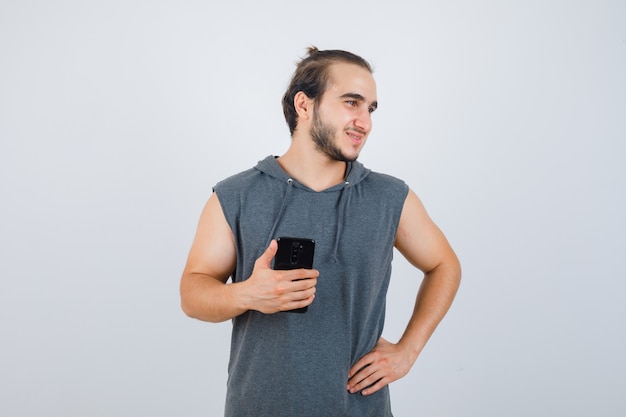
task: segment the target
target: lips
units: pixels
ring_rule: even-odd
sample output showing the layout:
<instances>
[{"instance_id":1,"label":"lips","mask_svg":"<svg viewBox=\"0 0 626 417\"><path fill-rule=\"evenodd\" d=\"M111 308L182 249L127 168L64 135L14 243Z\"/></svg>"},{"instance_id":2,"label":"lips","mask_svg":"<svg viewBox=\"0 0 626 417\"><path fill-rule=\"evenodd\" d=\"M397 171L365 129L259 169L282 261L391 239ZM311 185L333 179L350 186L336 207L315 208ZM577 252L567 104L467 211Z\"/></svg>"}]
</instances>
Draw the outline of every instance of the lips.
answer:
<instances>
[{"instance_id":1,"label":"lips","mask_svg":"<svg viewBox=\"0 0 626 417\"><path fill-rule=\"evenodd\" d=\"M357 131L353 129L350 129L346 131L346 133L350 139L354 142L358 144L360 144L365 136L365 132Z\"/></svg>"}]
</instances>

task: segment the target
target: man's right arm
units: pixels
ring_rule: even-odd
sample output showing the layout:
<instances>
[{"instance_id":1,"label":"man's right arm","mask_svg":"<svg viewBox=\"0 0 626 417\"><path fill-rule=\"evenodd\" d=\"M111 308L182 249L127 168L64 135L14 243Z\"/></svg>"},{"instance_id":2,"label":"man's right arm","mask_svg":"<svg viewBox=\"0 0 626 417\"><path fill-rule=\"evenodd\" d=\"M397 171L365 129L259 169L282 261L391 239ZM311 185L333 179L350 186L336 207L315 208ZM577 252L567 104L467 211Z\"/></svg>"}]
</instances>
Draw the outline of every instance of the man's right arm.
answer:
<instances>
[{"instance_id":1,"label":"man's right arm","mask_svg":"<svg viewBox=\"0 0 626 417\"><path fill-rule=\"evenodd\" d=\"M234 236L227 222L215 192L209 199L201 215L196 233L181 280L180 287L182 309L188 316L210 322L219 322L231 319L251 309L267 313L271 313L303 307L308 305L313 301L318 271L301 269L288 271L275 271L271 269L271 262L277 250L277 243L273 241L263 254L256 260L252 274L247 280L236 283L226 283L236 266L236 249Z\"/></svg>"}]
</instances>

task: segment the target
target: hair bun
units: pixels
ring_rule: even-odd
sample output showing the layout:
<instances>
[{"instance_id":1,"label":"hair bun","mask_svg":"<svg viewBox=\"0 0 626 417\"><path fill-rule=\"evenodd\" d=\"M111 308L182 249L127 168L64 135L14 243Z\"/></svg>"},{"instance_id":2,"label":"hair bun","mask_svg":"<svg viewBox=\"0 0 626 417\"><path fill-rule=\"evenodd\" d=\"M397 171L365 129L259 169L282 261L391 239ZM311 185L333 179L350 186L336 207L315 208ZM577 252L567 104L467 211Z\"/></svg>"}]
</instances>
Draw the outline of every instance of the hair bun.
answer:
<instances>
[{"instance_id":1,"label":"hair bun","mask_svg":"<svg viewBox=\"0 0 626 417\"><path fill-rule=\"evenodd\" d=\"M311 56L318 53L319 51L319 49L315 46L311 46L307 49L308 55L309 56Z\"/></svg>"}]
</instances>

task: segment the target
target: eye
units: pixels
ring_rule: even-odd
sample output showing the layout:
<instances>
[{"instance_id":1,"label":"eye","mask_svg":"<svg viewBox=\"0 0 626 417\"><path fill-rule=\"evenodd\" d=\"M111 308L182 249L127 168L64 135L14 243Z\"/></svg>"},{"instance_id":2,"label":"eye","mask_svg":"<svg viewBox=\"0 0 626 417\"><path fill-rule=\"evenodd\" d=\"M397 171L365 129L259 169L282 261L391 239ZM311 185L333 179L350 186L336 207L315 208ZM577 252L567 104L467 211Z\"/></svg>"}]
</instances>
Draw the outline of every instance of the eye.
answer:
<instances>
[{"instance_id":1,"label":"eye","mask_svg":"<svg viewBox=\"0 0 626 417\"><path fill-rule=\"evenodd\" d=\"M369 108L368 106L368 111L370 114L374 112L376 109L375 107L371 106Z\"/></svg>"},{"instance_id":2,"label":"eye","mask_svg":"<svg viewBox=\"0 0 626 417\"><path fill-rule=\"evenodd\" d=\"M347 100L346 102L349 106L354 107L358 105L356 104L358 104L356 100Z\"/></svg>"}]
</instances>

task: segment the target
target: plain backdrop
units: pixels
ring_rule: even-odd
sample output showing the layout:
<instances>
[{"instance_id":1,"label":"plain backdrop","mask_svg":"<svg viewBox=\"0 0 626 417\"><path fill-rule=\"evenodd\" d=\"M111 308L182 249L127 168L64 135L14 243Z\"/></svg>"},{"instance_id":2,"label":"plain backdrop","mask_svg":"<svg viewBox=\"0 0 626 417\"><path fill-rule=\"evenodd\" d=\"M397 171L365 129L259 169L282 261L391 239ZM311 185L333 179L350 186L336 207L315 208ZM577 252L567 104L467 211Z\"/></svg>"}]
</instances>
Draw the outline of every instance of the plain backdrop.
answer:
<instances>
[{"instance_id":1,"label":"plain backdrop","mask_svg":"<svg viewBox=\"0 0 626 417\"><path fill-rule=\"evenodd\" d=\"M60 1L3 0L0 11L0 416L220 416L223 412L231 323L211 324L187 318L179 308L178 284L201 210L216 181L251 166L268 154L282 155L290 140L279 103L295 64L310 44L323 49L345 49L364 56L374 67L380 106L374 117L374 129L360 159L369 168L403 178L420 197L457 252L463 264L463 283L453 306L408 376L391 385L394 416L409 416L581 416L626 416L626 365L624 243L626 232L626 3L620 0L558 1L277 1ZM396 256L389 297L385 337L397 341L407 322L421 275Z\"/></svg>"}]
</instances>

